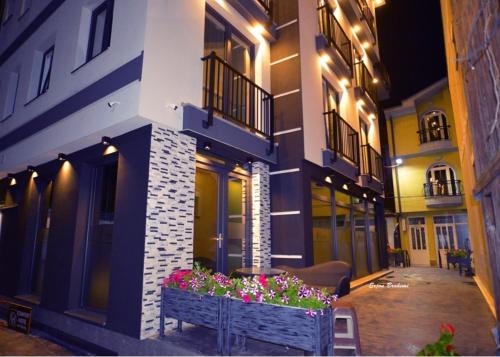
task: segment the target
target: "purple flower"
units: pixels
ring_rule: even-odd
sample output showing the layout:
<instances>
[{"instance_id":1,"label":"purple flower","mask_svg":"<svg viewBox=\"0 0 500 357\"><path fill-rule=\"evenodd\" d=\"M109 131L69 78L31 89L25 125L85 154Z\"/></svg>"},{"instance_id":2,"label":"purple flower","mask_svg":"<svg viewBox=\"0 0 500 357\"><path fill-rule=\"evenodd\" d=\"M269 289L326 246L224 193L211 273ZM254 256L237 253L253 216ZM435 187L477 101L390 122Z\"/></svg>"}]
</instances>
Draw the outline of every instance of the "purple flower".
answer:
<instances>
[{"instance_id":1,"label":"purple flower","mask_svg":"<svg viewBox=\"0 0 500 357\"><path fill-rule=\"evenodd\" d=\"M223 295L227 298L230 298L231 297L231 293L232 292L228 291Z\"/></svg>"},{"instance_id":2,"label":"purple flower","mask_svg":"<svg viewBox=\"0 0 500 357\"><path fill-rule=\"evenodd\" d=\"M215 295L215 287L213 287L208 291L208 295L213 296Z\"/></svg>"},{"instance_id":3,"label":"purple flower","mask_svg":"<svg viewBox=\"0 0 500 357\"><path fill-rule=\"evenodd\" d=\"M318 314L312 309L308 309L305 313L307 313L305 314L311 317L314 317Z\"/></svg>"},{"instance_id":4,"label":"purple flower","mask_svg":"<svg viewBox=\"0 0 500 357\"><path fill-rule=\"evenodd\" d=\"M289 302L289 300L287 296L285 295L283 295L281 300L284 304L288 304Z\"/></svg>"},{"instance_id":5,"label":"purple flower","mask_svg":"<svg viewBox=\"0 0 500 357\"><path fill-rule=\"evenodd\" d=\"M269 294L268 292L270 298L273 299L274 299L276 295L275 291L271 289L270 291L269 289Z\"/></svg>"},{"instance_id":6,"label":"purple flower","mask_svg":"<svg viewBox=\"0 0 500 357\"><path fill-rule=\"evenodd\" d=\"M292 278L292 282L295 284L298 284L299 282L299 278L297 276L293 276Z\"/></svg>"}]
</instances>

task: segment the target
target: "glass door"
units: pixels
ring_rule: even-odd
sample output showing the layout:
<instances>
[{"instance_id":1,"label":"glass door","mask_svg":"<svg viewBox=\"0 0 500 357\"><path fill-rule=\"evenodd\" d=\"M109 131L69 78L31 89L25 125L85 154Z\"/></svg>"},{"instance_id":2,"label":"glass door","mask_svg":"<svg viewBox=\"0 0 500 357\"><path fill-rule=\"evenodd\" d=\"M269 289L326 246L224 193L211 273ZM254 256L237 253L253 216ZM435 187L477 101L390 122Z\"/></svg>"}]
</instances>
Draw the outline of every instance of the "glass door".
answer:
<instances>
[{"instance_id":1,"label":"glass door","mask_svg":"<svg viewBox=\"0 0 500 357\"><path fill-rule=\"evenodd\" d=\"M196 168L195 187L194 234L194 261L211 270L227 273L244 266L245 260L244 248L246 238L248 234L248 209L247 202L249 185L247 178L224 169L201 165Z\"/></svg>"},{"instance_id":2,"label":"glass door","mask_svg":"<svg viewBox=\"0 0 500 357\"><path fill-rule=\"evenodd\" d=\"M438 243L438 249L439 255L441 259L441 263L443 267L447 266L447 261L446 254L449 250L453 250L458 248L455 236L454 227L453 223L446 223L442 224L436 224L435 227L436 232L436 236Z\"/></svg>"}]
</instances>

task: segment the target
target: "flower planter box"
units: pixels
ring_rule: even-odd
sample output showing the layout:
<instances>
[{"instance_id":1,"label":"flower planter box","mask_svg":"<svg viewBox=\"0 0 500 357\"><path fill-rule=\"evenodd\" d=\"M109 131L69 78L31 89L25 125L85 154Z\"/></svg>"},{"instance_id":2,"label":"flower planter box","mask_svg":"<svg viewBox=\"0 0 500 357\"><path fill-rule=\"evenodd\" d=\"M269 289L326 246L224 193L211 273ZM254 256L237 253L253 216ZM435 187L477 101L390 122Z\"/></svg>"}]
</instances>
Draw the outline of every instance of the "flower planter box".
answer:
<instances>
[{"instance_id":1,"label":"flower planter box","mask_svg":"<svg viewBox=\"0 0 500 357\"><path fill-rule=\"evenodd\" d=\"M231 354L231 335L251 338L312 352L316 355L333 355L333 317L331 308L324 309L322 316L319 310L315 311L317 316L312 317L306 314L307 309L253 302L245 303L240 300L230 299L227 303L227 321L224 353Z\"/></svg>"},{"instance_id":2,"label":"flower planter box","mask_svg":"<svg viewBox=\"0 0 500 357\"><path fill-rule=\"evenodd\" d=\"M180 331L182 322L187 322L196 325L198 325L217 330L217 352L222 354L223 340L224 336L223 329L224 324L227 299L222 297L206 295L200 295L195 293L174 288L162 287L162 294L160 320L160 336L164 336L165 318L172 318L178 320L178 328Z\"/></svg>"}]
</instances>

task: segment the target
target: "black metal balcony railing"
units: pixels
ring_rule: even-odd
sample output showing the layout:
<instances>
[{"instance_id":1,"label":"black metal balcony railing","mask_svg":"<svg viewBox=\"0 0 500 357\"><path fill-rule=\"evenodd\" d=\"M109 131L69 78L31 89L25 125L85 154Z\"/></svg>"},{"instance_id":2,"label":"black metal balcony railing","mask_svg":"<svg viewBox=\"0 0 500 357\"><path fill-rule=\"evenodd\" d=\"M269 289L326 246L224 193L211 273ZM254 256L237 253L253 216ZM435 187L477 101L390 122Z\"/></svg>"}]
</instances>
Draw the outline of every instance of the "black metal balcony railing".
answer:
<instances>
[{"instance_id":1,"label":"black metal balcony railing","mask_svg":"<svg viewBox=\"0 0 500 357\"><path fill-rule=\"evenodd\" d=\"M271 20L272 16L272 0L257 0L257 4L258 3L262 6L269 17Z\"/></svg>"},{"instance_id":2,"label":"black metal balcony railing","mask_svg":"<svg viewBox=\"0 0 500 357\"><path fill-rule=\"evenodd\" d=\"M449 134L449 130L447 129L451 126L448 125L444 126L438 126L417 131L418 136L419 134L419 139L421 144L437 141L448 140L450 139Z\"/></svg>"},{"instance_id":3,"label":"black metal balcony railing","mask_svg":"<svg viewBox=\"0 0 500 357\"><path fill-rule=\"evenodd\" d=\"M376 37L375 34L375 19L372 13L370 8L367 3L366 0L356 0L357 5L361 12L363 17L367 23L374 37Z\"/></svg>"},{"instance_id":4,"label":"black metal balcony railing","mask_svg":"<svg viewBox=\"0 0 500 357\"><path fill-rule=\"evenodd\" d=\"M458 196L462 195L461 188L461 180L446 180L448 181L443 180L443 181L432 182L424 183L424 191L425 197L453 196Z\"/></svg>"},{"instance_id":5,"label":"black metal balcony railing","mask_svg":"<svg viewBox=\"0 0 500 357\"><path fill-rule=\"evenodd\" d=\"M339 53L349 67L352 69L352 51L351 42L335 17L333 11L326 1L325 4L318 8L320 32L324 35L328 42L328 46L335 48Z\"/></svg>"},{"instance_id":6,"label":"black metal balcony railing","mask_svg":"<svg viewBox=\"0 0 500 357\"><path fill-rule=\"evenodd\" d=\"M325 121L327 148L337 154L339 154L350 161L358 167L359 167L359 134L334 110L324 113Z\"/></svg>"},{"instance_id":7,"label":"black metal balcony railing","mask_svg":"<svg viewBox=\"0 0 500 357\"><path fill-rule=\"evenodd\" d=\"M355 64L355 76L356 86L361 87L365 91L375 104L377 104L377 89L376 85L373 80L373 77L363 62L359 62Z\"/></svg>"},{"instance_id":8,"label":"black metal balcony railing","mask_svg":"<svg viewBox=\"0 0 500 357\"><path fill-rule=\"evenodd\" d=\"M383 182L383 159L381 155L369 144L361 145L362 159L362 163L361 167L362 169L362 174L368 175L373 178L373 177L377 179L381 182Z\"/></svg>"},{"instance_id":9,"label":"black metal balcony railing","mask_svg":"<svg viewBox=\"0 0 500 357\"><path fill-rule=\"evenodd\" d=\"M219 113L223 118L228 119L253 131L262 135L271 141L270 151L274 146L274 99L272 95L257 85L251 80L231 66L213 52L202 59L204 63L203 109L208 110L208 120L203 124L207 127L212 125L214 112Z\"/></svg>"}]
</instances>

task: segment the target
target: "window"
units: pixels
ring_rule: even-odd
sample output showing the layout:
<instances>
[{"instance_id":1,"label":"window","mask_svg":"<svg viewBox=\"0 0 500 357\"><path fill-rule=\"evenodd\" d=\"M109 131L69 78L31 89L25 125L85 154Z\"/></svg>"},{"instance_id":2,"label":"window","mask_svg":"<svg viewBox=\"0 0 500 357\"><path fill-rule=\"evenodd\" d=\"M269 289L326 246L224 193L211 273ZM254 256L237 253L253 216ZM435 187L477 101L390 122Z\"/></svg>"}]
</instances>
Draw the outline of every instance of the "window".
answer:
<instances>
[{"instance_id":1,"label":"window","mask_svg":"<svg viewBox=\"0 0 500 357\"><path fill-rule=\"evenodd\" d=\"M100 54L110 46L113 9L113 0L107 0L93 10L91 17L90 30L87 52L87 61L88 61Z\"/></svg>"},{"instance_id":2,"label":"window","mask_svg":"<svg viewBox=\"0 0 500 357\"><path fill-rule=\"evenodd\" d=\"M52 46L44 53L41 65L40 75L37 92L37 95L40 95L44 93L48 90L49 86L53 60L54 52L54 46Z\"/></svg>"},{"instance_id":3,"label":"window","mask_svg":"<svg viewBox=\"0 0 500 357\"><path fill-rule=\"evenodd\" d=\"M3 24L7 22L10 18L12 15L12 0L4 0L3 3L2 11L1 16L1 23Z\"/></svg>"},{"instance_id":4,"label":"window","mask_svg":"<svg viewBox=\"0 0 500 357\"><path fill-rule=\"evenodd\" d=\"M3 119L4 119L11 115L14 111L17 93L19 78L19 73L15 72L10 73L7 85L8 85L6 94L5 99L5 104L4 108Z\"/></svg>"},{"instance_id":5,"label":"window","mask_svg":"<svg viewBox=\"0 0 500 357\"><path fill-rule=\"evenodd\" d=\"M115 207L115 199L117 180L118 161L116 159L111 162L95 168L92 191L91 210L90 208L86 248L84 289L83 290L82 303L83 307L99 311L105 311L108 305L109 285L110 269Z\"/></svg>"},{"instance_id":6,"label":"window","mask_svg":"<svg viewBox=\"0 0 500 357\"><path fill-rule=\"evenodd\" d=\"M427 179L426 188L426 196L442 196L459 195L461 194L460 187L460 182L456 179L456 175L454 170L449 166L445 164L435 164L428 169L427 174L426 181Z\"/></svg>"},{"instance_id":7,"label":"window","mask_svg":"<svg viewBox=\"0 0 500 357\"><path fill-rule=\"evenodd\" d=\"M423 143L442 140L449 140L448 128L446 115L441 111L431 111L423 115L420 121L420 142Z\"/></svg>"},{"instance_id":8,"label":"window","mask_svg":"<svg viewBox=\"0 0 500 357\"><path fill-rule=\"evenodd\" d=\"M47 252L49 233L51 221L52 200L53 192L53 181L50 181L40 195L38 217L38 226L36 236L31 275L31 293L36 296L40 296L42 292L43 282Z\"/></svg>"},{"instance_id":9,"label":"window","mask_svg":"<svg viewBox=\"0 0 500 357\"><path fill-rule=\"evenodd\" d=\"M323 91L323 100L324 112L330 112L334 109L338 114L338 108L339 96L337 92L325 78L324 77L322 81Z\"/></svg>"},{"instance_id":10,"label":"window","mask_svg":"<svg viewBox=\"0 0 500 357\"><path fill-rule=\"evenodd\" d=\"M24 15L30 7L31 3L31 0L21 0L20 11L19 15L20 17Z\"/></svg>"}]
</instances>

